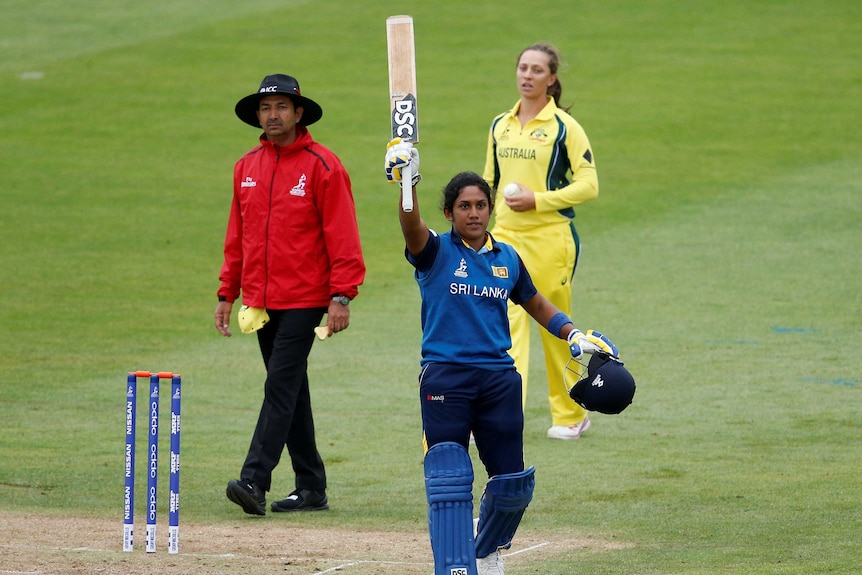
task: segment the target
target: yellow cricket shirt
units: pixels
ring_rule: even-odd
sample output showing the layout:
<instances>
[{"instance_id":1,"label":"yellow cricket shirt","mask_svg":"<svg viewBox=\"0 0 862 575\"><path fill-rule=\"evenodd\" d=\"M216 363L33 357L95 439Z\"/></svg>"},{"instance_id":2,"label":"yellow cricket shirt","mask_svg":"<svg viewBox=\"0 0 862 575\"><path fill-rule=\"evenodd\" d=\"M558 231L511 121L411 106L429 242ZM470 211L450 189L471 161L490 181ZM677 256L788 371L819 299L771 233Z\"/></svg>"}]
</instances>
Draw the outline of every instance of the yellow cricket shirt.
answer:
<instances>
[{"instance_id":1,"label":"yellow cricket shirt","mask_svg":"<svg viewBox=\"0 0 862 575\"><path fill-rule=\"evenodd\" d=\"M517 116L520 105L520 99L512 109L497 116L491 124L483 178L500 192L510 182L520 183L536 193L536 211L515 212L507 207L501 196L495 204L496 222L503 227L514 230L561 222L574 217L573 207L598 196L598 181L593 155L586 133L574 118L556 106L552 97L543 110L522 129Z\"/></svg>"}]
</instances>

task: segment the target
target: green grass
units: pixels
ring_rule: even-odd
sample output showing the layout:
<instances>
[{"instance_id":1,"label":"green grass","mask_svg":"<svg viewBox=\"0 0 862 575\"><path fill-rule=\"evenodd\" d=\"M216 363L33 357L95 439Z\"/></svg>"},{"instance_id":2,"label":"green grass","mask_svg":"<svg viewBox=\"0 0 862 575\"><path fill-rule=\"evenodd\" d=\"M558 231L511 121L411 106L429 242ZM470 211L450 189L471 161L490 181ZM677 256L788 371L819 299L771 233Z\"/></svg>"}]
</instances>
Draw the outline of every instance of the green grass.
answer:
<instances>
[{"instance_id":1,"label":"green grass","mask_svg":"<svg viewBox=\"0 0 862 575\"><path fill-rule=\"evenodd\" d=\"M246 7L222 0L200 8L192 2L6 2L0 25L0 164L0 266L5 303L0 328L0 510L119 517L123 380L128 369L169 369L184 373L183 522L241 522L222 490L241 464L259 404L263 373L253 337L219 338L211 323L233 164L257 136L233 116L233 105L271 71L292 73L326 113L312 134L337 152L351 171L368 269L367 283L354 303L351 330L313 349L310 370L320 440L330 479L331 514L298 518L298 524L425 531L416 376L420 333L417 290L402 255L394 189L383 182L381 163L387 135L385 17L401 10L416 17L424 216L441 230L437 192L456 170L481 170L489 120L516 100L513 69L518 50L536 40L552 40L562 48L564 97L595 145L602 195L577 211L585 251L575 286L575 323L610 333L639 384L635 404L620 417L595 416L595 427L577 444L549 442L541 360L534 356L526 424L526 459L538 468L538 490L521 529L606 538L629 544L621 550L575 550L563 563L527 567L537 573L610 573L686 575L856 573L860 570L862 395L862 183L862 8L850 0L814 4L798 1L509 3L437 1L398 9L384 2L256 2ZM289 490L292 480L285 463L275 479L277 493Z\"/></svg>"}]
</instances>

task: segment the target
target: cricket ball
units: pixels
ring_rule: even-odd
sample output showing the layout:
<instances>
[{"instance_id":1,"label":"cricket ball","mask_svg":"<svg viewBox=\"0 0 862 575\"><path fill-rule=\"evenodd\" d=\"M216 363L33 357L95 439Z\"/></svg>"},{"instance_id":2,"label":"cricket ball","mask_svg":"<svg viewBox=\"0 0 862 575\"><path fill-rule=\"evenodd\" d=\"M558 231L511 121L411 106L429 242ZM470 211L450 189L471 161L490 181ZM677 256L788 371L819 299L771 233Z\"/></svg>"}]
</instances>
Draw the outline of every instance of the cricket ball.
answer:
<instances>
[{"instance_id":1,"label":"cricket ball","mask_svg":"<svg viewBox=\"0 0 862 575\"><path fill-rule=\"evenodd\" d=\"M504 187L503 193L505 197L512 197L518 195L520 192L520 187L515 183L509 183Z\"/></svg>"}]
</instances>

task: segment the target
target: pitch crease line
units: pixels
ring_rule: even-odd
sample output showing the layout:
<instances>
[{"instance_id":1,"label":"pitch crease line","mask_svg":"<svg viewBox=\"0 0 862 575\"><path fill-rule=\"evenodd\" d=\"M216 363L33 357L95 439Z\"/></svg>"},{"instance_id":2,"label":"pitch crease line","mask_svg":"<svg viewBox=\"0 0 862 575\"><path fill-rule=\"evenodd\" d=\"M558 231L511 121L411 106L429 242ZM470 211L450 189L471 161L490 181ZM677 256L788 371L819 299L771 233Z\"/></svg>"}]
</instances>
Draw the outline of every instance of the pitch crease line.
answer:
<instances>
[{"instance_id":1,"label":"pitch crease line","mask_svg":"<svg viewBox=\"0 0 862 575\"><path fill-rule=\"evenodd\" d=\"M338 571L349 567L366 564L395 565L433 565L432 563L424 562L410 562L388 561L364 560L359 560L357 561L347 562L325 570L323 571L316 571L309 575L323 575L329 573Z\"/></svg>"},{"instance_id":2,"label":"pitch crease line","mask_svg":"<svg viewBox=\"0 0 862 575\"><path fill-rule=\"evenodd\" d=\"M339 571L351 567L365 564L398 565L428 565L431 563L423 562L420 563L414 562L381 561L365 560L346 562L331 568L321 571L317 571L308 575L323 575ZM502 556L507 557L535 550L551 544L551 542L547 541L529 547L508 553Z\"/></svg>"},{"instance_id":3,"label":"pitch crease line","mask_svg":"<svg viewBox=\"0 0 862 575\"><path fill-rule=\"evenodd\" d=\"M538 549L551 544L551 542L548 541L538 544L519 550L508 553L504 555L504 557L509 556L515 555L526 552Z\"/></svg>"}]
</instances>

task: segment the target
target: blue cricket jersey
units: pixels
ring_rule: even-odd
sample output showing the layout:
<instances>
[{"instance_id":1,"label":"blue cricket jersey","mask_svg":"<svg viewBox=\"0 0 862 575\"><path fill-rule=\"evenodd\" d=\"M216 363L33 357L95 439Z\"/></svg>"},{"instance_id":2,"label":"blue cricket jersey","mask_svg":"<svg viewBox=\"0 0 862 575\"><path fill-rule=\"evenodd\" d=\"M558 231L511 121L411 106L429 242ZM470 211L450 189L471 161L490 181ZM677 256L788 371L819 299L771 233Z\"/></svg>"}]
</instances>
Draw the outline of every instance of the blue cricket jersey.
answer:
<instances>
[{"instance_id":1,"label":"blue cricket jersey","mask_svg":"<svg viewBox=\"0 0 862 575\"><path fill-rule=\"evenodd\" d=\"M514 362L508 352L511 342L507 311L507 299L520 304L532 298L537 292L530 276L516 251L510 245L496 242L489 232L487 245L477 252L469 246L452 230L441 235L431 230L428 242L422 252L415 258L405 250L407 260L416 268L415 275L422 299L421 320L423 333L421 365L433 362L464 364L488 370L512 369Z\"/></svg>"}]
</instances>

